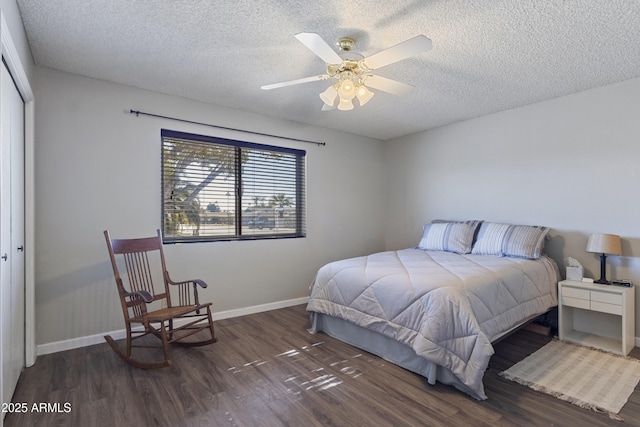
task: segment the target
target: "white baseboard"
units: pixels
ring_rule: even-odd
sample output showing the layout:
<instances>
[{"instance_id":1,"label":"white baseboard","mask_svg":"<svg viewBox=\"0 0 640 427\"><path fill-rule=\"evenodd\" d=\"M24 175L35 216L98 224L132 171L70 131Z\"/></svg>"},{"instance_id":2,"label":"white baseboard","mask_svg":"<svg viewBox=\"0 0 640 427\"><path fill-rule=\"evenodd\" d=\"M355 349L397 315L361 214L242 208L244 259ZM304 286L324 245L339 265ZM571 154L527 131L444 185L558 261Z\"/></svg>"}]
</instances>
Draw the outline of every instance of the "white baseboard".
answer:
<instances>
[{"instance_id":1,"label":"white baseboard","mask_svg":"<svg viewBox=\"0 0 640 427\"><path fill-rule=\"evenodd\" d=\"M37 356L42 355L104 343L104 335L111 335L114 340L126 338L126 331L122 329L94 335L81 337L60 341L45 344L37 345ZM297 305L308 303L308 297L299 298L237 309L213 313L213 320L219 320L253 314Z\"/></svg>"}]
</instances>

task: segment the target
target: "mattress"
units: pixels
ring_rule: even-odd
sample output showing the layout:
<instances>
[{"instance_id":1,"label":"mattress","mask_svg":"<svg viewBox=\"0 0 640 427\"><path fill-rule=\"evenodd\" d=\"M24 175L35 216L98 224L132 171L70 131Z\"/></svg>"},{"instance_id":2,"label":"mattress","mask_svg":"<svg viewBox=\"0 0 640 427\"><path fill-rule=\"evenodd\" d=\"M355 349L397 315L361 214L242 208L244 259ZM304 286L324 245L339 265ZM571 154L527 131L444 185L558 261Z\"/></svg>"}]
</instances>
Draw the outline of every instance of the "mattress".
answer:
<instances>
[{"instance_id":1,"label":"mattress","mask_svg":"<svg viewBox=\"0 0 640 427\"><path fill-rule=\"evenodd\" d=\"M544 255L534 260L518 258L476 255L416 249L383 252L329 263L320 269L313 284L307 309L311 312L342 320L368 331L381 335L410 349L420 364L422 359L447 371L462 385L462 389L478 399L486 398L482 382L483 376L493 352L491 342L524 321L543 313L557 305L557 282L560 277L555 262ZM376 354L385 349L376 349L364 348Z\"/></svg>"}]
</instances>

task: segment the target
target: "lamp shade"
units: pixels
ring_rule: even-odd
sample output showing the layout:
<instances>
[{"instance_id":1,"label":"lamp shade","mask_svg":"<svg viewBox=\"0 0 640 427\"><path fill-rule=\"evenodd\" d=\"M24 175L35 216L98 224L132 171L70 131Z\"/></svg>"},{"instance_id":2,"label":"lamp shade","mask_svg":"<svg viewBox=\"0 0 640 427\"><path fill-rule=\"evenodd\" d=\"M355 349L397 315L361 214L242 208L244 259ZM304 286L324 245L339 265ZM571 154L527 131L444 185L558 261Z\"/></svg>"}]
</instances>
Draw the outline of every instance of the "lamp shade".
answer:
<instances>
[{"instance_id":1,"label":"lamp shade","mask_svg":"<svg viewBox=\"0 0 640 427\"><path fill-rule=\"evenodd\" d=\"M346 99L340 98L337 108L339 109L337 110L345 111L352 110L354 107L353 103L351 99Z\"/></svg>"},{"instance_id":2,"label":"lamp shade","mask_svg":"<svg viewBox=\"0 0 640 427\"><path fill-rule=\"evenodd\" d=\"M360 85L357 89L356 94L361 106L364 106L374 95L374 93L373 93L367 89L364 85Z\"/></svg>"},{"instance_id":3,"label":"lamp shade","mask_svg":"<svg viewBox=\"0 0 640 427\"><path fill-rule=\"evenodd\" d=\"M621 243L620 236L616 235L608 234L592 234L589 238L586 251L588 252L604 254L615 255L621 255Z\"/></svg>"},{"instance_id":4,"label":"lamp shade","mask_svg":"<svg viewBox=\"0 0 640 427\"><path fill-rule=\"evenodd\" d=\"M338 93L335 87L333 85L328 87L325 91L320 94L319 96L325 104L325 105L330 106L334 106Z\"/></svg>"},{"instance_id":5,"label":"lamp shade","mask_svg":"<svg viewBox=\"0 0 640 427\"><path fill-rule=\"evenodd\" d=\"M346 100L352 100L356 95L356 90L354 82L351 79L347 78L341 82L337 92L340 98Z\"/></svg>"}]
</instances>

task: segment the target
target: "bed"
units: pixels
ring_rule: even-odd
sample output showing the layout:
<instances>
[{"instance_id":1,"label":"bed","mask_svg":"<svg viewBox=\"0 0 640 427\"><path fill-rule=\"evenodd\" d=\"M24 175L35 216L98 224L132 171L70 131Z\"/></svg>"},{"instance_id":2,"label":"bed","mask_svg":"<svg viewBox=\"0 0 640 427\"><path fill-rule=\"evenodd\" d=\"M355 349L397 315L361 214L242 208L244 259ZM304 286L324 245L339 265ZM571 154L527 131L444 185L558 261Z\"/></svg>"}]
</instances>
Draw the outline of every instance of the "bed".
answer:
<instances>
[{"instance_id":1,"label":"bed","mask_svg":"<svg viewBox=\"0 0 640 427\"><path fill-rule=\"evenodd\" d=\"M549 229L545 227L490 223L478 221L454 221L426 224L418 247L384 252L332 262L320 268L311 287L307 310L311 312L311 334L320 331L426 377L429 383L435 384L436 380L453 386L478 399L486 399L482 379L493 351L492 343L511 331L557 305L558 267L554 261L542 253L545 237Z\"/></svg>"}]
</instances>

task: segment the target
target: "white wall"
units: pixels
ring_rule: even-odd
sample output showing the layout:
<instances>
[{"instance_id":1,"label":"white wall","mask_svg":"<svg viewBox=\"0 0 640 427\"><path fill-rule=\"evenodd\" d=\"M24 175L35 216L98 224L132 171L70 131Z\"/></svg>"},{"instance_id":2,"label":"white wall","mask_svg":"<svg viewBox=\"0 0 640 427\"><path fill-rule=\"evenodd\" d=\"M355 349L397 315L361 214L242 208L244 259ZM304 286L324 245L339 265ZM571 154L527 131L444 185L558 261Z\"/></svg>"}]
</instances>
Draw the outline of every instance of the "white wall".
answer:
<instances>
[{"instance_id":1,"label":"white wall","mask_svg":"<svg viewBox=\"0 0 640 427\"><path fill-rule=\"evenodd\" d=\"M551 254L558 261L569 255L581 261L592 277L600 278L599 256L584 251L590 233L619 234L622 238L623 257L610 256L607 260L609 278L628 278L640 286L640 78L603 87L397 139L386 144L387 190L386 248L391 249L413 246L419 241L422 224L436 218L453 219L477 219L552 227ZM640 316L636 316L636 336L640 330Z\"/></svg>"},{"instance_id":2,"label":"white wall","mask_svg":"<svg viewBox=\"0 0 640 427\"><path fill-rule=\"evenodd\" d=\"M307 149L307 238L282 240L200 243L166 246L168 268L174 279L201 278L211 285L202 295L204 300L212 300L215 313L305 297L316 270L328 261L384 249L384 148L380 141L265 117L36 67L36 250L36 290L37 344L42 345L122 329L123 323L102 231L108 228L114 238L151 236L160 225L160 128L226 137L249 138L257 142ZM129 108L229 127L326 142L323 146L259 137L171 121L128 114Z\"/></svg>"}]
</instances>

